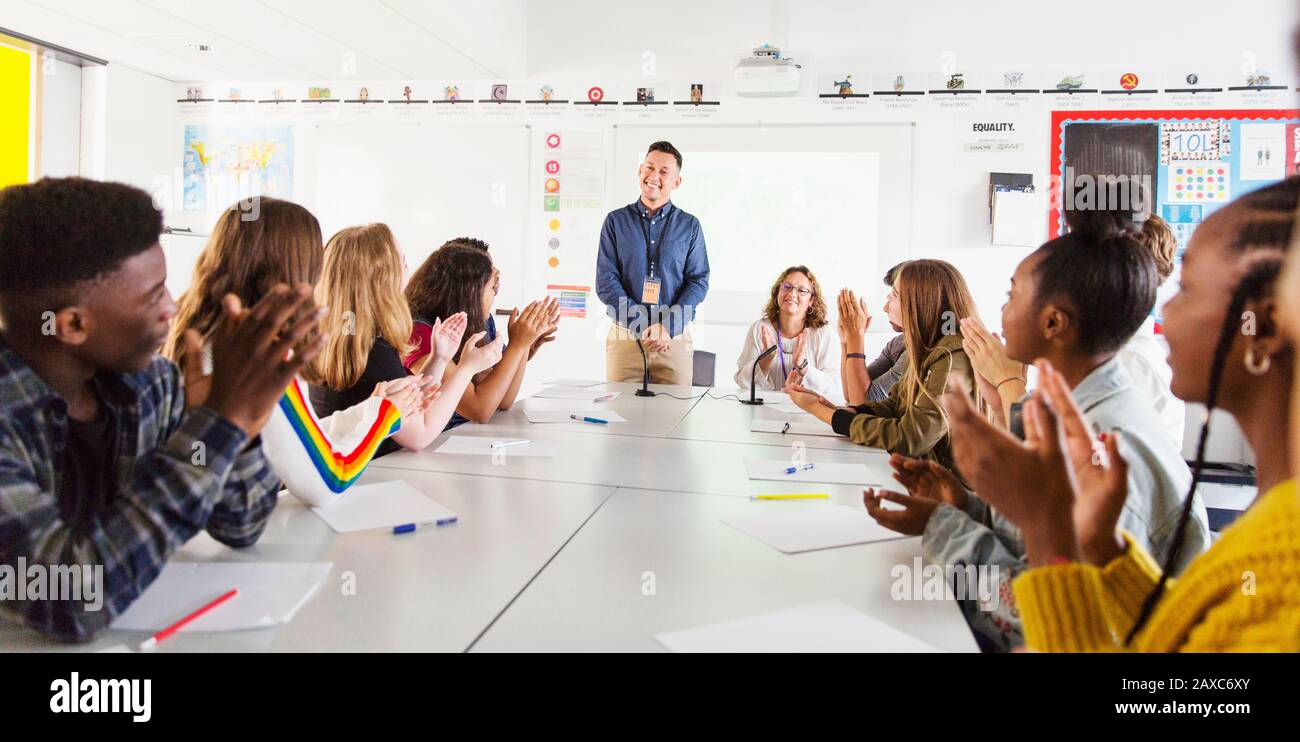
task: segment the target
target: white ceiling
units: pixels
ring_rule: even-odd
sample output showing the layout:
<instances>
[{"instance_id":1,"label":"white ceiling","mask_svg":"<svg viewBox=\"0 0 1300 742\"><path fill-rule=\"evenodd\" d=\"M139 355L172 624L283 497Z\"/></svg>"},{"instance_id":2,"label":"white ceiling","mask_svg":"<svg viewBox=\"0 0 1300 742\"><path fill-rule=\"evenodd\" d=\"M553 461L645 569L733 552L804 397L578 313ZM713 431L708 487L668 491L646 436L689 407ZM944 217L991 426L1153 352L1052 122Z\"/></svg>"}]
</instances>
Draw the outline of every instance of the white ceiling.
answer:
<instances>
[{"instance_id":1,"label":"white ceiling","mask_svg":"<svg viewBox=\"0 0 1300 742\"><path fill-rule=\"evenodd\" d=\"M526 62L526 0L222 0L216 3L187 0L5 0L0 11L0 25L44 41L175 80L258 80L435 79L450 77L503 78L523 75ZM209 44L218 51L196 52L189 44Z\"/></svg>"}]
</instances>

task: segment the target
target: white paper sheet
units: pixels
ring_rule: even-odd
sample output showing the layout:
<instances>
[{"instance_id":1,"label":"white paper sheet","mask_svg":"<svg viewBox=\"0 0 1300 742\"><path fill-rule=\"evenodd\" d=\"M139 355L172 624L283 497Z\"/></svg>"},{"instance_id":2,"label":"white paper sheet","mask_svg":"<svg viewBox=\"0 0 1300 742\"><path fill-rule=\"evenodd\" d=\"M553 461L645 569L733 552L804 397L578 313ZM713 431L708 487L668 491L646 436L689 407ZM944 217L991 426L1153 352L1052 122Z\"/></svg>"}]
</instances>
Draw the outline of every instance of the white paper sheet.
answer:
<instances>
[{"instance_id":1,"label":"white paper sheet","mask_svg":"<svg viewBox=\"0 0 1300 742\"><path fill-rule=\"evenodd\" d=\"M533 441L529 443L513 445L495 449L490 445L495 441L523 440L523 437L501 437L451 436L433 451L442 454L457 454L490 456L499 454L505 457L555 457L557 448L553 443L545 441Z\"/></svg>"},{"instance_id":2,"label":"white paper sheet","mask_svg":"<svg viewBox=\"0 0 1300 742\"><path fill-rule=\"evenodd\" d=\"M764 404L763 409L772 410L787 415L806 415L811 417L811 413L805 411L797 405L791 402L782 402L775 404Z\"/></svg>"},{"instance_id":3,"label":"white paper sheet","mask_svg":"<svg viewBox=\"0 0 1300 742\"><path fill-rule=\"evenodd\" d=\"M279 563L260 562L172 562L165 566L158 577L130 607L113 622L112 629L155 632L170 626L233 588L239 590L238 594L185 627L182 632L218 632L270 627L288 623L320 586L332 568L330 562Z\"/></svg>"},{"instance_id":4,"label":"white paper sheet","mask_svg":"<svg viewBox=\"0 0 1300 742\"><path fill-rule=\"evenodd\" d=\"M426 496L404 480L354 486L345 491L341 496L328 506L311 508L336 532L341 533L380 528L387 529L406 524L429 524L456 517L455 513Z\"/></svg>"},{"instance_id":5,"label":"white paper sheet","mask_svg":"<svg viewBox=\"0 0 1300 742\"><path fill-rule=\"evenodd\" d=\"M748 478L752 480L767 480L789 482L812 482L855 485L880 485L892 482L892 476L886 480L881 478L883 473L879 466L872 466L862 463L815 463L811 470L799 470L791 474L786 474L786 469L793 465L789 459L767 460L746 459L745 464Z\"/></svg>"},{"instance_id":6,"label":"white paper sheet","mask_svg":"<svg viewBox=\"0 0 1300 742\"><path fill-rule=\"evenodd\" d=\"M622 423L628 421L622 415L612 409L593 409L589 408L584 410L539 410L529 409L524 411L525 415L530 423L550 423L583 422L580 420L576 421L571 419L569 415L575 415L581 418L585 416L605 420L609 423Z\"/></svg>"},{"instance_id":7,"label":"white paper sheet","mask_svg":"<svg viewBox=\"0 0 1300 742\"><path fill-rule=\"evenodd\" d=\"M655 635L658 641L672 652L938 652L935 647L838 601L826 601L740 619L673 632Z\"/></svg>"},{"instance_id":8,"label":"white paper sheet","mask_svg":"<svg viewBox=\"0 0 1300 742\"><path fill-rule=\"evenodd\" d=\"M804 507L724 518L722 522L787 554L902 538L903 536L878 524L863 508L838 505L810 505Z\"/></svg>"},{"instance_id":9,"label":"white paper sheet","mask_svg":"<svg viewBox=\"0 0 1300 742\"><path fill-rule=\"evenodd\" d=\"M802 436L815 436L841 438L847 441L848 439L838 434L827 424L810 416L807 420L794 419L788 420L754 419L751 423L751 432L783 433L787 435Z\"/></svg>"},{"instance_id":10,"label":"white paper sheet","mask_svg":"<svg viewBox=\"0 0 1300 742\"><path fill-rule=\"evenodd\" d=\"M553 386L559 386L585 388L601 385L608 382L586 379L560 379L546 382L548 387Z\"/></svg>"},{"instance_id":11,"label":"white paper sheet","mask_svg":"<svg viewBox=\"0 0 1300 742\"><path fill-rule=\"evenodd\" d=\"M621 393L602 390L592 390L575 387L556 386L544 388L532 396L539 398L596 401L607 401L616 398Z\"/></svg>"}]
</instances>

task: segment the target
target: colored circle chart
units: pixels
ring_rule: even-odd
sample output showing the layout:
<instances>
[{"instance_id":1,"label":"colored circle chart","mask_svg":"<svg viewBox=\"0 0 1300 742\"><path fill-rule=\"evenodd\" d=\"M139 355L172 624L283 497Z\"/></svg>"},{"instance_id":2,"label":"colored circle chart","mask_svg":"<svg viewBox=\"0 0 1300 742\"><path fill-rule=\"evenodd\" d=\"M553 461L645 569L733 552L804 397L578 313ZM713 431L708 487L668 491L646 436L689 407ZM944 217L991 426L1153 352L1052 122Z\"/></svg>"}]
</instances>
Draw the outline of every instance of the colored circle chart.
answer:
<instances>
[{"instance_id":1,"label":"colored circle chart","mask_svg":"<svg viewBox=\"0 0 1300 742\"><path fill-rule=\"evenodd\" d=\"M1168 170L1170 198L1175 202L1192 203L1216 203L1230 201L1230 184L1228 164L1220 162L1209 162L1205 163L1172 163Z\"/></svg>"}]
</instances>

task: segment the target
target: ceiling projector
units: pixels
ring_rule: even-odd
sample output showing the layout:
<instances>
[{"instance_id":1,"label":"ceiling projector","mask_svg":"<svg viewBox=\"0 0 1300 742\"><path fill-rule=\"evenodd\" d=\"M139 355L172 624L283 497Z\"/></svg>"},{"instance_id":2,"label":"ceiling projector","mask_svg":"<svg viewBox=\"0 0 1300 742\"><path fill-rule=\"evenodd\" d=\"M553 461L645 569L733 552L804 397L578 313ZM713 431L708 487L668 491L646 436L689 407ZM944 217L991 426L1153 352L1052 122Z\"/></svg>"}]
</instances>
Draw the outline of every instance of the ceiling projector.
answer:
<instances>
[{"instance_id":1,"label":"ceiling projector","mask_svg":"<svg viewBox=\"0 0 1300 742\"><path fill-rule=\"evenodd\" d=\"M740 60L733 72L733 82L737 94L743 96L790 96L797 95L800 87L801 67L790 58L782 57L780 49L766 44L753 49L751 56Z\"/></svg>"}]
</instances>

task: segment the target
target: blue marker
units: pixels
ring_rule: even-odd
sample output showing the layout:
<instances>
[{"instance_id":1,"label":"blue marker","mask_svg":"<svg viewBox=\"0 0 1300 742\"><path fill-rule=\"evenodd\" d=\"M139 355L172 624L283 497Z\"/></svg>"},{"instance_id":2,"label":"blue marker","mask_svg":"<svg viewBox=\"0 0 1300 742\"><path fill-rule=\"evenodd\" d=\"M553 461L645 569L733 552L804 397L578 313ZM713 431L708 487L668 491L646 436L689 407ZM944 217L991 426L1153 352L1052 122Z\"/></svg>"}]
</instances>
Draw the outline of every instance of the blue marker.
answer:
<instances>
[{"instance_id":1,"label":"blue marker","mask_svg":"<svg viewBox=\"0 0 1300 742\"><path fill-rule=\"evenodd\" d=\"M394 534L403 534L413 532L422 524L410 523L396 526L392 529ZM458 516L453 516L448 518L440 519L434 522L434 525L439 526L458 523Z\"/></svg>"},{"instance_id":2,"label":"blue marker","mask_svg":"<svg viewBox=\"0 0 1300 742\"><path fill-rule=\"evenodd\" d=\"M794 474L799 471L804 470L810 470L814 468L814 463L809 463L796 467L788 467L785 471L785 475Z\"/></svg>"},{"instance_id":3,"label":"blue marker","mask_svg":"<svg viewBox=\"0 0 1300 742\"><path fill-rule=\"evenodd\" d=\"M584 416L580 418L576 415L571 414L570 418L576 421L599 424L608 424L608 420Z\"/></svg>"}]
</instances>

